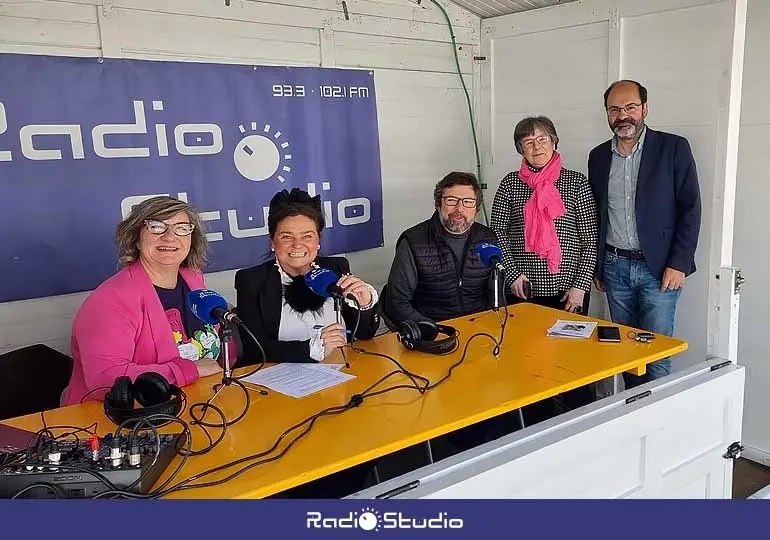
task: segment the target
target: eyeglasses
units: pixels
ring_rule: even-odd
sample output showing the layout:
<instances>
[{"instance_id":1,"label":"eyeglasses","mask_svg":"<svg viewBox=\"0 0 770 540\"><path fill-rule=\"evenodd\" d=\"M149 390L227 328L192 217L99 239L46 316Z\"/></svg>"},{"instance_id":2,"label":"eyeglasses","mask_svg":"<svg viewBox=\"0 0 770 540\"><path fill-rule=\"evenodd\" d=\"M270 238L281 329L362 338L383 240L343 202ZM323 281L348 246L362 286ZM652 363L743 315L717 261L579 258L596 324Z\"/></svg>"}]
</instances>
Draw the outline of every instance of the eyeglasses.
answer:
<instances>
[{"instance_id":1,"label":"eyeglasses","mask_svg":"<svg viewBox=\"0 0 770 540\"><path fill-rule=\"evenodd\" d=\"M156 235L162 235L172 226L174 234L178 236L188 236L194 231L194 225L190 223L178 223L171 225L167 224L164 222L156 220L145 220L144 224L150 233Z\"/></svg>"},{"instance_id":2,"label":"eyeglasses","mask_svg":"<svg viewBox=\"0 0 770 540\"><path fill-rule=\"evenodd\" d=\"M442 197L447 206L456 207L461 200L463 205L466 208L475 208L477 205L477 199L473 198L460 198L452 196L446 196Z\"/></svg>"},{"instance_id":3,"label":"eyeglasses","mask_svg":"<svg viewBox=\"0 0 770 540\"><path fill-rule=\"evenodd\" d=\"M551 142L551 138L550 135L544 134L531 139L521 142L521 146L527 150L531 150L535 148L535 142L540 146L545 146Z\"/></svg>"},{"instance_id":4,"label":"eyeglasses","mask_svg":"<svg viewBox=\"0 0 770 540\"><path fill-rule=\"evenodd\" d=\"M630 103L623 107L611 106L607 108L607 113L614 116L619 115L623 110L627 115L632 115L636 113L641 109L642 105L641 103Z\"/></svg>"}]
</instances>

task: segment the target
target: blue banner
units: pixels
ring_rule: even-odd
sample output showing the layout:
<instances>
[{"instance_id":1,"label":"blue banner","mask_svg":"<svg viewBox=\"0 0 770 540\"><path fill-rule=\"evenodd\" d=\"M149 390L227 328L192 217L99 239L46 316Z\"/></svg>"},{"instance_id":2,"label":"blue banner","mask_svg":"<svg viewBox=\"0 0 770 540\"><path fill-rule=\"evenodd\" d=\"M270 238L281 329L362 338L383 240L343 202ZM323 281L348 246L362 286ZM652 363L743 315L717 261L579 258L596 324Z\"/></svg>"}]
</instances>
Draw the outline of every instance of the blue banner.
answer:
<instances>
[{"instance_id":1,"label":"blue banner","mask_svg":"<svg viewBox=\"0 0 770 540\"><path fill-rule=\"evenodd\" d=\"M208 500L186 501L3 501L0 505L0 518L9 538L18 537L24 532L35 531L35 537L60 536L67 538L83 533L71 525L83 523L116 539L134 539L143 531L149 531L149 538L175 537L207 540L232 537L259 538L265 537L342 540L372 538L459 539L505 538L520 539L592 539L617 535L625 540L642 539L725 539L745 535L758 536L766 521L767 504L763 501L652 501L636 500L614 501L415 500L393 501L226 501ZM650 523L639 516L657 516L660 522Z\"/></svg>"},{"instance_id":2,"label":"blue banner","mask_svg":"<svg viewBox=\"0 0 770 540\"><path fill-rule=\"evenodd\" d=\"M377 116L373 72L362 70L274 67L0 54L0 230L1 302L90 290L118 270L114 230L136 202L162 193L186 200L202 213L211 247L207 272L257 265L269 251L266 216L268 203L277 190L299 187L322 197L327 224L322 236L322 253L328 255L379 247L383 244L382 197Z\"/></svg>"}]
</instances>

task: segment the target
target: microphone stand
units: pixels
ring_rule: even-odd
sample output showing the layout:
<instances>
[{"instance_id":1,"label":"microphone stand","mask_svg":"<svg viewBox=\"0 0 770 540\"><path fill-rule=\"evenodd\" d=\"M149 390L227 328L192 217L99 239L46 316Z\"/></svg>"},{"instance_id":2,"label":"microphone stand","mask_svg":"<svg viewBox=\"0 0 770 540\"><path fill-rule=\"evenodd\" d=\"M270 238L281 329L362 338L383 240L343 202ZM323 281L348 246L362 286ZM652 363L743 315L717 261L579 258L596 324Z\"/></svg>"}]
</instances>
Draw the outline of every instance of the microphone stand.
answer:
<instances>
[{"instance_id":1,"label":"microphone stand","mask_svg":"<svg viewBox=\"0 0 770 540\"><path fill-rule=\"evenodd\" d=\"M499 259L496 257L492 259L493 275L493 282L494 280L493 288L494 298L493 305L493 309L495 312L499 310L500 306L500 282L502 278L504 281L504 268L502 264Z\"/></svg>"},{"instance_id":2,"label":"microphone stand","mask_svg":"<svg viewBox=\"0 0 770 540\"><path fill-rule=\"evenodd\" d=\"M344 299L341 296L335 295L333 297L336 320L336 323L341 325L345 327L342 315L341 308L341 304ZM340 347L339 349L342 355L346 368L349 368L350 366L348 362L344 351L344 347Z\"/></svg>"},{"instance_id":3,"label":"microphone stand","mask_svg":"<svg viewBox=\"0 0 770 540\"><path fill-rule=\"evenodd\" d=\"M221 347L221 352L223 355L223 375L222 382L214 386L215 394L206 402L209 406L226 386L230 386L233 382L231 364L230 350L229 345L233 336L233 322L225 318L220 325L219 332Z\"/></svg>"},{"instance_id":4,"label":"microphone stand","mask_svg":"<svg viewBox=\"0 0 770 540\"><path fill-rule=\"evenodd\" d=\"M336 318L336 324L343 324L341 309L341 298L336 295L333 298L334 303L334 307Z\"/></svg>"}]
</instances>

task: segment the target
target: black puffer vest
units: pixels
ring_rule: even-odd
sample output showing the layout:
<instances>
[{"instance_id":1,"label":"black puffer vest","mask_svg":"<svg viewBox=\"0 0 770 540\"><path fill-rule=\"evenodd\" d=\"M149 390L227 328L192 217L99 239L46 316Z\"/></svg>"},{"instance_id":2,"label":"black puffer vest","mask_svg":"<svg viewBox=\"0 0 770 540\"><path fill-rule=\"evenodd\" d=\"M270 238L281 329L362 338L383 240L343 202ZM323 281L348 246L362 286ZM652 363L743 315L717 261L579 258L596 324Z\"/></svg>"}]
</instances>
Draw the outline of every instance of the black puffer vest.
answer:
<instances>
[{"instance_id":1,"label":"black puffer vest","mask_svg":"<svg viewBox=\"0 0 770 540\"><path fill-rule=\"evenodd\" d=\"M490 275L492 270L483 264L475 250L475 244L485 242L498 244L496 236L492 229L482 224L473 223L465 247L463 260L457 261L453 251L443 238L443 227L436 212L432 218L413 227L402 234L398 241L405 240L409 243L418 274L418 281L413 300L414 308L424 315L435 321L442 321L486 310L491 306Z\"/></svg>"}]
</instances>

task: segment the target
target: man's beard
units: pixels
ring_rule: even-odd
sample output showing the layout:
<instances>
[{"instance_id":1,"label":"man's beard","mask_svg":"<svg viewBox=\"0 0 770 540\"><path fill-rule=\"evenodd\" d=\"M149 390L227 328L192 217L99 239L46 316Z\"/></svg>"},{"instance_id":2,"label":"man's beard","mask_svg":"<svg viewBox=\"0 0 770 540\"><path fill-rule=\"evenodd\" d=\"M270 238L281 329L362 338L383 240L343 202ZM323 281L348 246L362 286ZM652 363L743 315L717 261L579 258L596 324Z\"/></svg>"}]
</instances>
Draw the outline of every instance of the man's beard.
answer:
<instances>
[{"instance_id":1,"label":"man's beard","mask_svg":"<svg viewBox=\"0 0 770 540\"><path fill-rule=\"evenodd\" d=\"M628 118L621 120L616 120L611 127L614 133L621 139L635 139L641 132L645 121L642 119L637 122L632 118Z\"/></svg>"},{"instance_id":2,"label":"man's beard","mask_svg":"<svg viewBox=\"0 0 770 540\"><path fill-rule=\"evenodd\" d=\"M446 217L441 219L444 228L451 233L456 234L462 234L468 231L472 225L472 221L467 220L461 213L453 212Z\"/></svg>"}]
</instances>

